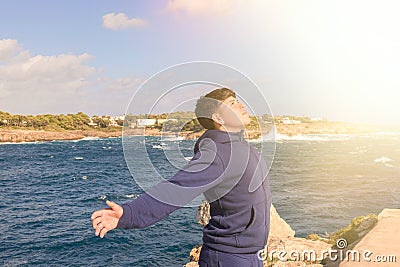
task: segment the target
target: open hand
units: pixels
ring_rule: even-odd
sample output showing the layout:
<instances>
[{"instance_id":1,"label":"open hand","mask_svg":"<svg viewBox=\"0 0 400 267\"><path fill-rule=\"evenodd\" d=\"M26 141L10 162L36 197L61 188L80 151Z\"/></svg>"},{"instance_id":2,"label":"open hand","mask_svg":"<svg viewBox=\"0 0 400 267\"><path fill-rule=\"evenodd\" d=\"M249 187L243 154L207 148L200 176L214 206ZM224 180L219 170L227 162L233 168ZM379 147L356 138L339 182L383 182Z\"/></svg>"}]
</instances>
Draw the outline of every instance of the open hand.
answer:
<instances>
[{"instance_id":1,"label":"open hand","mask_svg":"<svg viewBox=\"0 0 400 267\"><path fill-rule=\"evenodd\" d=\"M106 204L110 207L105 209L99 210L94 212L91 217L92 223L92 225L95 230L95 235L98 236L100 235L100 238L103 238L107 232L116 228L118 224L119 220L122 216L123 212L123 208L119 205L115 203L110 201L106 201Z\"/></svg>"}]
</instances>

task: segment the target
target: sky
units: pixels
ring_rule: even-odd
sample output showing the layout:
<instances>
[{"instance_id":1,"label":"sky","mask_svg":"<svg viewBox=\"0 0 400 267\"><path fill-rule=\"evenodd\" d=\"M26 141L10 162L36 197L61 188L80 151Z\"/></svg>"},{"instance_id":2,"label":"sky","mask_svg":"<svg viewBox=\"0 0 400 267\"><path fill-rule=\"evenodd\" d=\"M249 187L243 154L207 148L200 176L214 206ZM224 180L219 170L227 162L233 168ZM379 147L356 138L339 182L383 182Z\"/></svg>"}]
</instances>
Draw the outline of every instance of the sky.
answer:
<instances>
[{"instance_id":1,"label":"sky","mask_svg":"<svg viewBox=\"0 0 400 267\"><path fill-rule=\"evenodd\" d=\"M400 5L399 1L339 0L246 0L161 0L155 1L111 0L1 0L0 5L0 110L16 114L61 114L83 112L90 115L119 115L125 113L132 98L142 85L156 74L174 65L195 61L215 62L236 69L251 79L263 94L273 114L315 117L329 120L381 124L400 124L400 37L398 12ZM249 106L267 105L255 95L246 99ZM199 94L194 87L190 87L184 93L192 96ZM154 90L153 94L163 93Z\"/></svg>"}]
</instances>

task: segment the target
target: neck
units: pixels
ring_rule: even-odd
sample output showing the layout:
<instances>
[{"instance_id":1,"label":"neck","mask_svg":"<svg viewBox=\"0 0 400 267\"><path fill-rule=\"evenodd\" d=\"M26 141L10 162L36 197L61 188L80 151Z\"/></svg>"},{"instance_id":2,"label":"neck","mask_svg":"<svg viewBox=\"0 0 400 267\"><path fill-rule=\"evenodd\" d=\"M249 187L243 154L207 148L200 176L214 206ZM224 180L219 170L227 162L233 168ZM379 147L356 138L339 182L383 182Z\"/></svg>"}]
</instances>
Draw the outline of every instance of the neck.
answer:
<instances>
[{"instance_id":1,"label":"neck","mask_svg":"<svg viewBox=\"0 0 400 267\"><path fill-rule=\"evenodd\" d=\"M245 127L232 127L221 125L217 125L216 129L221 131L228 132L239 132L245 129L243 128Z\"/></svg>"}]
</instances>

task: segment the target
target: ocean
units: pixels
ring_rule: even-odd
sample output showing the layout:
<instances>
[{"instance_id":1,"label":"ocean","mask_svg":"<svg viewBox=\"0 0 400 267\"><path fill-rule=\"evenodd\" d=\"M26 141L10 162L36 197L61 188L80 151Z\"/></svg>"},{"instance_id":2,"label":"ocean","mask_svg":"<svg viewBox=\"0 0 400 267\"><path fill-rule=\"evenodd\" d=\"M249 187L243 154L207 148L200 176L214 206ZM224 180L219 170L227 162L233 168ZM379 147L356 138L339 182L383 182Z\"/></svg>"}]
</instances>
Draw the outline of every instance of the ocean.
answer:
<instances>
[{"instance_id":1,"label":"ocean","mask_svg":"<svg viewBox=\"0 0 400 267\"><path fill-rule=\"evenodd\" d=\"M0 164L1 168L0 189L0 265L5 266L183 266L189 259L189 253L193 246L201 243L201 227L195 220L196 207L185 207L178 210L165 219L146 229L124 230L119 229L108 233L104 239L95 237L90 218L93 211L106 207L105 199L121 203L134 199L144 191L135 183L125 161L121 138L104 139L90 139L75 141L57 141L0 145ZM275 157L270 172L270 181L274 204L278 212L296 232L296 236L304 237L310 233L331 233L349 224L352 218L373 213L377 214L384 208L400 208L400 133L378 133L374 134L340 135L277 136ZM161 141L159 137L148 137L146 143L149 158L159 158L177 141L184 157L191 157L194 141L189 140L173 141ZM171 177L175 171L159 161L158 169L167 177ZM137 161L138 173L147 174L146 164Z\"/></svg>"}]
</instances>

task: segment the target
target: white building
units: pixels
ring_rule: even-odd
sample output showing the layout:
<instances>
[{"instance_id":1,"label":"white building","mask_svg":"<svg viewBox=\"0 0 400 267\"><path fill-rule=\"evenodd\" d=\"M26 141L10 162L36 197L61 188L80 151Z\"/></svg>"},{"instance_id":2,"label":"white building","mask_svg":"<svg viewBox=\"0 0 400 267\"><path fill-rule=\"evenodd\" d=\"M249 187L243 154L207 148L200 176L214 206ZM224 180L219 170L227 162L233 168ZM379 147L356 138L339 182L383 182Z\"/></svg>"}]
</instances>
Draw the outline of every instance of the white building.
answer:
<instances>
[{"instance_id":1,"label":"white building","mask_svg":"<svg viewBox=\"0 0 400 267\"><path fill-rule=\"evenodd\" d=\"M118 123L119 119L120 120L124 121L125 119L125 115L120 115L122 116L110 116L110 126L119 126Z\"/></svg>"},{"instance_id":2,"label":"white building","mask_svg":"<svg viewBox=\"0 0 400 267\"><path fill-rule=\"evenodd\" d=\"M298 120L292 120L287 117L283 117L285 118L282 118L282 123L285 124L299 124L302 122Z\"/></svg>"},{"instance_id":3,"label":"white building","mask_svg":"<svg viewBox=\"0 0 400 267\"><path fill-rule=\"evenodd\" d=\"M168 121L175 121L175 122L179 120L175 119L159 119L158 118L157 123L161 125L162 124Z\"/></svg>"},{"instance_id":4,"label":"white building","mask_svg":"<svg viewBox=\"0 0 400 267\"><path fill-rule=\"evenodd\" d=\"M322 121L322 118L311 118L310 120L313 122Z\"/></svg>"},{"instance_id":5,"label":"white building","mask_svg":"<svg viewBox=\"0 0 400 267\"><path fill-rule=\"evenodd\" d=\"M93 118L89 118L90 122L87 124L90 126L97 126L97 123L94 123L92 119Z\"/></svg>"},{"instance_id":6,"label":"white building","mask_svg":"<svg viewBox=\"0 0 400 267\"><path fill-rule=\"evenodd\" d=\"M151 126L156 124L157 120L155 119L137 119L136 121L136 125L139 127Z\"/></svg>"}]
</instances>

